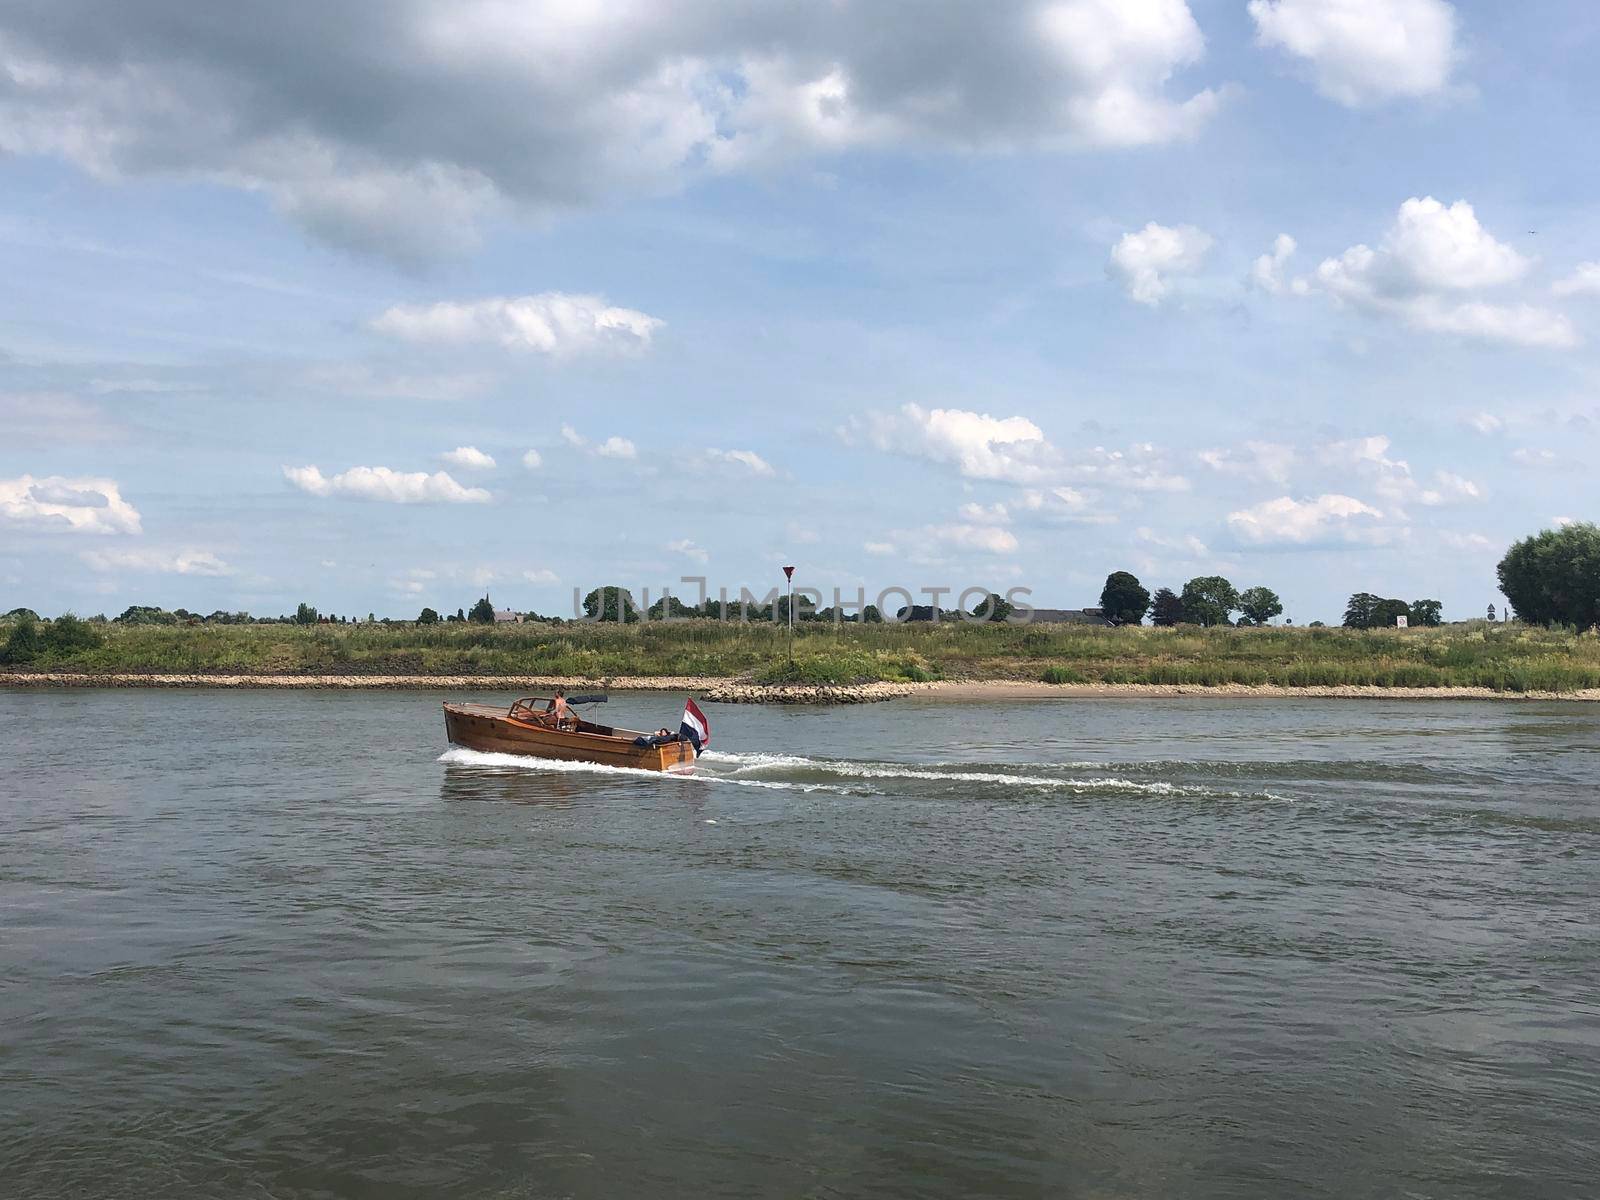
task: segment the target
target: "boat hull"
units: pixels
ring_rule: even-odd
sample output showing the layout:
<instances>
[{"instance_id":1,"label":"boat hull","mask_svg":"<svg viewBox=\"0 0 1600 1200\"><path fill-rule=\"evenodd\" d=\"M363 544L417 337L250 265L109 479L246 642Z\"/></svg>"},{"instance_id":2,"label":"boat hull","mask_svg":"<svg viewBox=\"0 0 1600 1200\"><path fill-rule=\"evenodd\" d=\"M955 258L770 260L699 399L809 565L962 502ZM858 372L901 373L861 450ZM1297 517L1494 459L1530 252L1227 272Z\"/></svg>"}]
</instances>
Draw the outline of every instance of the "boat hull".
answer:
<instances>
[{"instance_id":1,"label":"boat hull","mask_svg":"<svg viewBox=\"0 0 1600 1200\"><path fill-rule=\"evenodd\" d=\"M634 744L632 731L610 732L556 730L507 717L505 711L484 705L446 703L443 707L448 740L451 744L474 750L644 770L675 773L692 773L696 757L692 744L683 741L643 747Z\"/></svg>"}]
</instances>

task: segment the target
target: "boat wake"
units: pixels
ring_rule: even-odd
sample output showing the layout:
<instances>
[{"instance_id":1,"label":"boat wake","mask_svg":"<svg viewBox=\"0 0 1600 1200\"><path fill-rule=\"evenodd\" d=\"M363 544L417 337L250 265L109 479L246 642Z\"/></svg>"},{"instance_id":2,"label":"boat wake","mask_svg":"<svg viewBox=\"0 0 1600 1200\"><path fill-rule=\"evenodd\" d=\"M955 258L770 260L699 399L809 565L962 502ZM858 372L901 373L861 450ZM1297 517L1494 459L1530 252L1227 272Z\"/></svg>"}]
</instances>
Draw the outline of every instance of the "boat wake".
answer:
<instances>
[{"instance_id":1,"label":"boat wake","mask_svg":"<svg viewBox=\"0 0 1600 1200\"><path fill-rule=\"evenodd\" d=\"M581 762L546 759L453 747L439 757L441 763L480 769L660 780L666 778L682 784L731 785L808 793L816 792L869 797L906 792L917 793L934 784L940 792L1170 797L1286 800L1269 792L1222 791L1213 785L1127 777L1124 773L1095 774L1086 769L1096 764L1080 763L1019 765L959 763L917 764L836 759L776 753L732 753L710 750L700 757L693 774L673 774Z\"/></svg>"}]
</instances>

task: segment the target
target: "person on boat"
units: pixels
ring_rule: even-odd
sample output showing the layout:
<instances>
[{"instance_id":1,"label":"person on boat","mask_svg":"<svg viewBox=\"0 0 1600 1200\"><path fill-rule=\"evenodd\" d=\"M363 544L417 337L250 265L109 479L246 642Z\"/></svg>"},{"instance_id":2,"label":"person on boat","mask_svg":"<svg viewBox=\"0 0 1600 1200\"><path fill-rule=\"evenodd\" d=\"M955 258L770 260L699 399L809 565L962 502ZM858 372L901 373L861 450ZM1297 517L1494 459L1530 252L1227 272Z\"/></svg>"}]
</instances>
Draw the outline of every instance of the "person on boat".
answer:
<instances>
[{"instance_id":1,"label":"person on boat","mask_svg":"<svg viewBox=\"0 0 1600 1200\"><path fill-rule=\"evenodd\" d=\"M564 689L557 688L548 705L546 719L548 723L559 729L577 728L577 718L566 701Z\"/></svg>"}]
</instances>

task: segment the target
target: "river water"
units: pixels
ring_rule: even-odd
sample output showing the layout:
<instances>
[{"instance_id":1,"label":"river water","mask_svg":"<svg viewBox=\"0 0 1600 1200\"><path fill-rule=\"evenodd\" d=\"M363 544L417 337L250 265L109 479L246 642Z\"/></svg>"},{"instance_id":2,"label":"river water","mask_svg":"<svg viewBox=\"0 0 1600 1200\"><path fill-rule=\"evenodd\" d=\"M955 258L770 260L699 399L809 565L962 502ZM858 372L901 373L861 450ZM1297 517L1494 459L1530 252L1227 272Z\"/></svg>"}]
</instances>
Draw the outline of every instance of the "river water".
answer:
<instances>
[{"instance_id":1,"label":"river water","mask_svg":"<svg viewBox=\"0 0 1600 1200\"><path fill-rule=\"evenodd\" d=\"M1452 1197L1593 1197L1600 1171L1600 707L1554 704L1193 699L891 704L837 709L706 706L715 734L697 779L545 765L445 749L437 696L417 693L0 691L0 1195L18 1197ZM606 715L621 724L677 724L675 697L615 696Z\"/></svg>"}]
</instances>

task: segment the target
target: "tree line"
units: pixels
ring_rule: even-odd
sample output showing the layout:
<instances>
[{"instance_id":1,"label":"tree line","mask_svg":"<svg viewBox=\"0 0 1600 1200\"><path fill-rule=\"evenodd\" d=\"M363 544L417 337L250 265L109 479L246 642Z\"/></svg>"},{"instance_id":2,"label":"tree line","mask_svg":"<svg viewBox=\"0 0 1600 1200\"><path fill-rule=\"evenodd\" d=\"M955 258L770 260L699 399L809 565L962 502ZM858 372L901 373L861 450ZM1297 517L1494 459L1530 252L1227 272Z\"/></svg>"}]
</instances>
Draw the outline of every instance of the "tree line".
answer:
<instances>
[{"instance_id":1,"label":"tree line","mask_svg":"<svg viewBox=\"0 0 1600 1200\"><path fill-rule=\"evenodd\" d=\"M1255 585L1240 592L1228 579L1217 575L1196 577L1184 584L1180 594L1162 586L1152 595L1131 572L1115 571L1108 576L1100 598L1100 615L1114 625L1141 624L1148 613L1155 626L1190 624L1205 626L1226 625L1265 625L1285 611L1280 597L1270 588Z\"/></svg>"}]
</instances>

